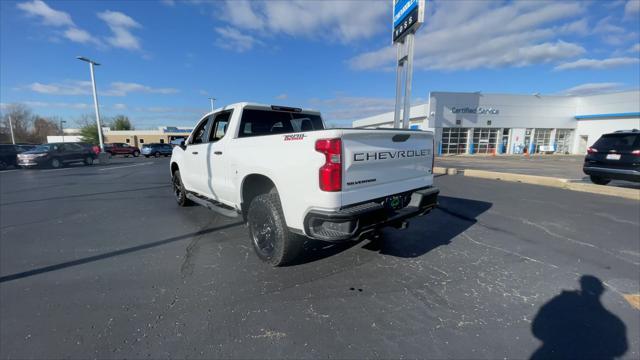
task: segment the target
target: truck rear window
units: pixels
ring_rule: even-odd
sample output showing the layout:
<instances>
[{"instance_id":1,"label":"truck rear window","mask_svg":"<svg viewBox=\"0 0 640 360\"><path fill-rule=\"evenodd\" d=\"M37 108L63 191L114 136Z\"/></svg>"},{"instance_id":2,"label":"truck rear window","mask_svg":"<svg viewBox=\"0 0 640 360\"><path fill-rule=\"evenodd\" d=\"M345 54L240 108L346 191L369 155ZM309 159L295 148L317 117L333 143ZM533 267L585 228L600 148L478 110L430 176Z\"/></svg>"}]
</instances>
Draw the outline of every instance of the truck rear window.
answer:
<instances>
[{"instance_id":1,"label":"truck rear window","mask_svg":"<svg viewBox=\"0 0 640 360\"><path fill-rule=\"evenodd\" d=\"M311 114L251 109L244 109L241 117L239 137L246 137L287 133L291 133L318 130L323 130L324 128L320 115Z\"/></svg>"}]
</instances>

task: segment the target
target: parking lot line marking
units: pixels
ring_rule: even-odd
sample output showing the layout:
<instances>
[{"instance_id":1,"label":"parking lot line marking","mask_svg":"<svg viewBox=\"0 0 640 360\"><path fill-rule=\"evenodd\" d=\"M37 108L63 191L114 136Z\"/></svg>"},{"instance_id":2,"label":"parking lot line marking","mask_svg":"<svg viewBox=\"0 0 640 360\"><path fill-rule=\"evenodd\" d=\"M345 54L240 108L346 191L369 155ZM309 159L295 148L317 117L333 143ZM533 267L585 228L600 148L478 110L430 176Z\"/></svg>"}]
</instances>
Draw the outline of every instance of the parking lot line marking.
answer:
<instances>
[{"instance_id":1,"label":"parking lot line marking","mask_svg":"<svg viewBox=\"0 0 640 360\"><path fill-rule=\"evenodd\" d=\"M40 172L51 172L60 171L71 170L80 167L70 167L68 168L51 169L47 170L40 170Z\"/></svg>"},{"instance_id":2,"label":"parking lot line marking","mask_svg":"<svg viewBox=\"0 0 640 360\"><path fill-rule=\"evenodd\" d=\"M11 172L19 171L17 170L19 169L15 169L11 170L7 170L0 172L0 174Z\"/></svg>"},{"instance_id":3,"label":"parking lot line marking","mask_svg":"<svg viewBox=\"0 0 640 360\"><path fill-rule=\"evenodd\" d=\"M151 163L138 164L122 166L114 167L109 167L100 169L98 170L102 171L117 169L133 167L149 165L153 164L155 162L149 162Z\"/></svg>"},{"instance_id":4,"label":"parking lot line marking","mask_svg":"<svg viewBox=\"0 0 640 360\"><path fill-rule=\"evenodd\" d=\"M638 310L640 310L640 294L623 294L623 296L628 303L633 307Z\"/></svg>"},{"instance_id":5,"label":"parking lot line marking","mask_svg":"<svg viewBox=\"0 0 640 360\"><path fill-rule=\"evenodd\" d=\"M548 266L556 269L560 268L558 266L542 261L532 258L526 256L518 253L514 252L495 246L483 243L475 240L465 233L460 234L465 237L470 241L479 245L497 250L508 254L516 256L521 258Z\"/></svg>"}]
</instances>

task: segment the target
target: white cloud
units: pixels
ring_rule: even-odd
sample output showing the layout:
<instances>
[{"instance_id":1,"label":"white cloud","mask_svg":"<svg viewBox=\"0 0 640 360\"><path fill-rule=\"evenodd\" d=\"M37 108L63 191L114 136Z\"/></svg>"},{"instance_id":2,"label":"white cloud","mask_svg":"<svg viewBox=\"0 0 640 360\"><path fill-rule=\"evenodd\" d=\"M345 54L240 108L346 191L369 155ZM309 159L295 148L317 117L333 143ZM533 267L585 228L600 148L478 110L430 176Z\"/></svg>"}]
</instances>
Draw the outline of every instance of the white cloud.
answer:
<instances>
[{"instance_id":1,"label":"white cloud","mask_svg":"<svg viewBox=\"0 0 640 360\"><path fill-rule=\"evenodd\" d=\"M51 83L47 84L35 82L24 87L37 93L52 95L88 95L92 94L91 81L66 80L60 83ZM99 96L125 96L131 93L169 94L179 93L179 90L174 88L156 88L136 83L124 82L112 82L106 90L98 89Z\"/></svg>"},{"instance_id":2,"label":"white cloud","mask_svg":"<svg viewBox=\"0 0 640 360\"><path fill-rule=\"evenodd\" d=\"M570 62L563 63L555 67L554 70L562 70L585 69L606 69L636 64L640 61L638 58L628 57L616 57L618 58L596 59L587 59L585 58Z\"/></svg>"},{"instance_id":3,"label":"white cloud","mask_svg":"<svg viewBox=\"0 0 640 360\"><path fill-rule=\"evenodd\" d=\"M69 109L84 110L88 109L93 108L93 103L79 103L57 102L53 102L31 101L23 101L22 103L28 106L38 108L56 108Z\"/></svg>"},{"instance_id":4,"label":"white cloud","mask_svg":"<svg viewBox=\"0 0 640 360\"><path fill-rule=\"evenodd\" d=\"M161 3L168 6L174 6L175 4L175 0L161 0Z\"/></svg>"},{"instance_id":5,"label":"white cloud","mask_svg":"<svg viewBox=\"0 0 640 360\"><path fill-rule=\"evenodd\" d=\"M424 69L451 70L519 66L560 61L578 56L586 52L582 46L557 38L564 33L584 33L585 23L575 19L584 12L584 4L579 2L511 2L467 1L434 1L426 16L429 20L421 31L416 34L415 66ZM396 57L396 49L388 45L382 48L355 56L349 62L353 69L379 69L392 68Z\"/></svg>"},{"instance_id":6,"label":"white cloud","mask_svg":"<svg viewBox=\"0 0 640 360\"><path fill-rule=\"evenodd\" d=\"M17 7L26 12L28 16L41 18L43 25L55 27L66 27L66 30L53 36L52 35L53 42L59 40L58 36L64 37L74 42L81 43L93 43L97 45L101 45L101 42L95 38L88 32L76 26L69 14L65 12L53 9L44 2L40 0L34 0L30 2L19 3Z\"/></svg>"},{"instance_id":7,"label":"white cloud","mask_svg":"<svg viewBox=\"0 0 640 360\"><path fill-rule=\"evenodd\" d=\"M288 94L284 93L282 94L281 94L275 97L276 99L280 100L284 100L288 99Z\"/></svg>"},{"instance_id":8,"label":"white cloud","mask_svg":"<svg viewBox=\"0 0 640 360\"><path fill-rule=\"evenodd\" d=\"M262 34L284 34L296 37L321 38L337 39L345 43L369 37L388 28L380 25L389 15L389 3L385 1L369 1L364 6L362 1L308 1L304 0L286 1L240 1L232 0L226 2L221 20L228 22L236 28L244 30L258 31Z\"/></svg>"},{"instance_id":9,"label":"white cloud","mask_svg":"<svg viewBox=\"0 0 640 360\"><path fill-rule=\"evenodd\" d=\"M64 37L72 41L84 44L85 43L93 43L97 45L101 45L101 42L97 39L93 37L90 33L82 29L75 27L71 27L64 31Z\"/></svg>"},{"instance_id":10,"label":"white cloud","mask_svg":"<svg viewBox=\"0 0 640 360\"><path fill-rule=\"evenodd\" d=\"M113 109L118 110L125 110L127 109L127 105L122 103L117 103L113 105Z\"/></svg>"},{"instance_id":11,"label":"white cloud","mask_svg":"<svg viewBox=\"0 0 640 360\"><path fill-rule=\"evenodd\" d=\"M91 82L87 81L66 81L62 83L58 83L44 84L39 82L35 82L26 86L26 88L30 89L31 91L43 94L56 95L83 95L92 93L91 86Z\"/></svg>"},{"instance_id":12,"label":"white cloud","mask_svg":"<svg viewBox=\"0 0 640 360\"><path fill-rule=\"evenodd\" d=\"M329 99L312 99L310 102L312 106L321 110L325 118L332 121L339 120L352 120L386 112L393 111L395 103L395 99L389 98L363 97L343 96L339 96Z\"/></svg>"},{"instance_id":13,"label":"white cloud","mask_svg":"<svg viewBox=\"0 0 640 360\"><path fill-rule=\"evenodd\" d=\"M638 19L638 15L640 12L640 0L630 0L626 3L625 8L625 18L628 19L633 19L637 21Z\"/></svg>"},{"instance_id":14,"label":"white cloud","mask_svg":"<svg viewBox=\"0 0 640 360\"><path fill-rule=\"evenodd\" d=\"M98 17L105 22L112 32L112 36L107 38L107 42L112 46L129 50L141 50L140 40L130 31L133 29L142 27L140 24L126 14L119 12L108 10L103 12L98 13Z\"/></svg>"},{"instance_id":15,"label":"white cloud","mask_svg":"<svg viewBox=\"0 0 640 360\"><path fill-rule=\"evenodd\" d=\"M633 45L629 48L629 52L640 52L640 43L637 43Z\"/></svg>"},{"instance_id":16,"label":"white cloud","mask_svg":"<svg viewBox=\"0 0 640 360\"><path fill-rule=\"evenodd\" d=\"M130 93L137 92L142 93L165 94L171 94L178 93L179 90L172 88L155 88L148 86L136 83L120 82L112 82L110 88L104 92L105 95L112 96L125 96Z\"/></svg>"},{"instance_id":17,"label":"white cloud","mask_svg":"<svg viewBox=\"0 0 640 360\"><path fill-rule=\"evenodd\" d=\"M44 1L38 0L34 0L29 2L25 2L17 4L18 8L26 12L29 16L41 18L44 25L57 26L74 26L71 16L66 12L55 10L48 6Z\"/></svg>"},{"instance_id":18,"label":"white cloud","mask_svg":"<svg viewBox=\"0 0 640 360\"><path fill-rule=\"evenodd\" d=\"M606 82L602 83L588 83L579 85L565 90L560 93L567 95L571 95L575 96L582 95L588 95L604 93L608 92L612 92L620 90L623 84L615 82Z\"/></svg>"},{"instance_id":19,"label":"white cloud","mask_svg":"<svg viewBox=\"0 0 640 360\"><path fill-rule=\"evenodd\" d=\"M230 27L224 28L216 28L215 30L219 37L216 41L216 45L222 48L238 52L244 52L251 49L256 45L262 45L263 43L259 40L252 36L246 34L242 32L237 29Z\"/></svg>"}]
</instances>

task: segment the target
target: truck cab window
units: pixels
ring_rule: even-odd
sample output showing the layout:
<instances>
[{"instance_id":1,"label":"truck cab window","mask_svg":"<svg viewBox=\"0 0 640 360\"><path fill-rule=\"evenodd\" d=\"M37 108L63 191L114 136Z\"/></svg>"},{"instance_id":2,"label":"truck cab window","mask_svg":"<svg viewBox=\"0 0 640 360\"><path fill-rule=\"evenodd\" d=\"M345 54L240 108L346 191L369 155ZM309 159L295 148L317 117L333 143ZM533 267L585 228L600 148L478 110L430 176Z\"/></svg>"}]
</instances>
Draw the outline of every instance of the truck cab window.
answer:
<instances>
[{"instance_id":1,"label":"truck cab window","mask_svg":"<svg viewBox=\"0 0 640 360\"><path fill-rule=\"evenodd\" d=\"M209 119L210 118L207 118L200 122L200 123L196 129L194 130L192 140L189 142L192 144L200 144L206 142L207 138Z\"/></svg>"},{"instance_id":2,"label":"truck cab window","mask_svg":"<svg viewBox=\"0 0 640 360\"><path fill-rule=\"evenodd\" d=\"M220 140L226 133L228 126L230 117L232 112L231 111L227 111L218 114L215 118L209 140L210 142L214 142Z\"/></svg>"}]
</instances>

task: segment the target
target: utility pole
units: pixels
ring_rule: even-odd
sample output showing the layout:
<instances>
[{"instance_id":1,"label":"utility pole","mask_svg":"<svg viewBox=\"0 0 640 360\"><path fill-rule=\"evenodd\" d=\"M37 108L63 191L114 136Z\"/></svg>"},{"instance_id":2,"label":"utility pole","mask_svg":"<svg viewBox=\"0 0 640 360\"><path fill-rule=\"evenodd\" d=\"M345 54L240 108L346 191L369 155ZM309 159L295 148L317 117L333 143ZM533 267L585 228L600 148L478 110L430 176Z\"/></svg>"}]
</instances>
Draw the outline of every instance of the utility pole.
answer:
<instances>
[{"instance_id":1,"label":"utility pole","mask_svg":"<svg viewBox=\"0 0 640 360\"><path fill-rule=\"evenodd\" d=\"M15 140L13 128L12 122L12 118L11 114L8 114L8 117L10 130L12 142L13 145L15 145Z\"/></svg>"},{"instance_id":2,"label":"utility pole","mask_svg":"<svg viewBox=\"0 0 640 360\"><path fill-rule=\"evenodd\" d=\"M100 151L104 153L104 144L103 139L102 128L100 118L98 100L97 95L96 84L94 74L94 65L99 66L100 64L85 57L79 56L76 58L89 63L90 67L90 72L92 84L94 103L96 118L98 135L99 139Z\"/></svg>"},{"instance_id":3,"label":"utility pole","mask_svg":"<svg viewBox=\"0 0 640 360\"><path fill-rule=\"evenodd\" d=\"M211 106L211 112L215 111L214 110L214 105L216 98L212 97L207 98L210 100Z\"/></svg>"},{"instance_id":4,"label":"utility pole","mask_svg":"<svg viewBox=\"0 0 640 360\"><path fill-rule=\"evenodd\" d=\"M62 142L64 142L64 131L63 124L67 122L63 120L60 121L60 125L62 136Z\"/></svg>"}]
</instances>

